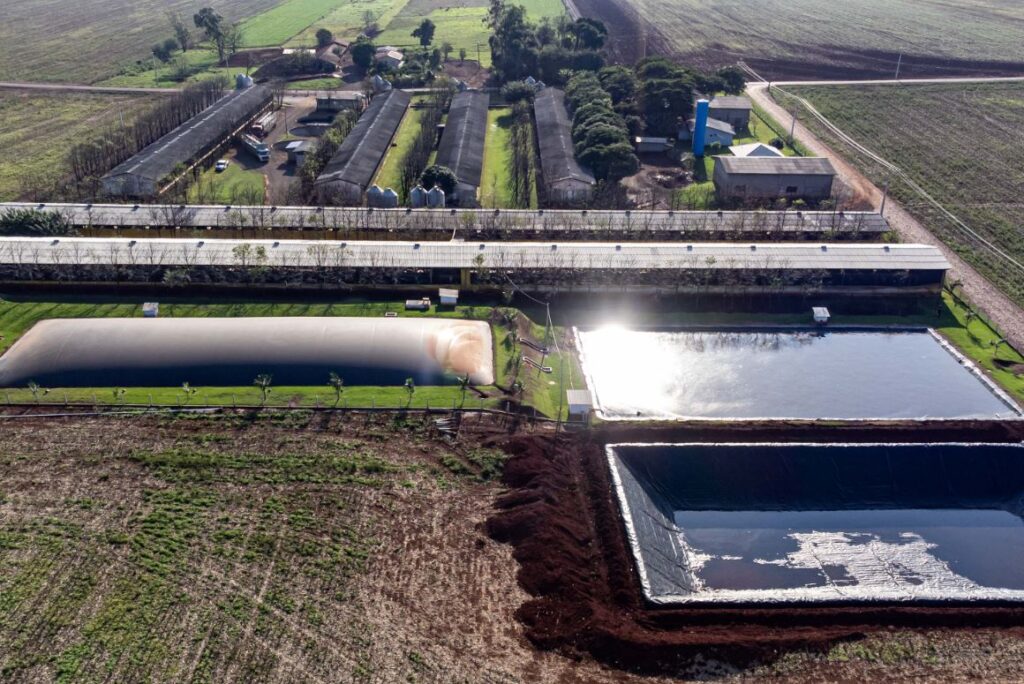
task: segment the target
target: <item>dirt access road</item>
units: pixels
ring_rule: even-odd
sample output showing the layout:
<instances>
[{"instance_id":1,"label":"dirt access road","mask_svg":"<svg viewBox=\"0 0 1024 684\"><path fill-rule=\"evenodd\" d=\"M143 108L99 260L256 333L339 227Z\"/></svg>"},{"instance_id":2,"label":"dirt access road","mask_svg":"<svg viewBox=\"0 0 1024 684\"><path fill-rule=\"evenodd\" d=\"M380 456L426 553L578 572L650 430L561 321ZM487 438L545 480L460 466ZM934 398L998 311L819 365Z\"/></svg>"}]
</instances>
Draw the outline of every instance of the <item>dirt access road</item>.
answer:
<instances>
[{"instance_id":1,"label":"dirt access road","mask_svg":"<svg viewBox=\"0 0 1024 684\"><path fill-rule=\"evenodd\" d=\"M1024 350L1024 312L1000 290L934 235L920 222L890 197L885 204L885 216L904 241L933 245L940 248L952 267L949 276L950 282L960 280L963 292L970 301L981 310L1015 348ZM816 155L829 158L835 167L841 181L854 193L877 209L881 207L883 192L851 164L820 140L798 120L794 130L794 138ZM788 127L793 117L775 101L768 91L768 84L763 82L748 83L747 94L779 123ZM963 82L971 82L1004 80L1003 79L957 79ZM901 83L917 83L920 81L904 81Z\"/></svg>"}]
</instances>

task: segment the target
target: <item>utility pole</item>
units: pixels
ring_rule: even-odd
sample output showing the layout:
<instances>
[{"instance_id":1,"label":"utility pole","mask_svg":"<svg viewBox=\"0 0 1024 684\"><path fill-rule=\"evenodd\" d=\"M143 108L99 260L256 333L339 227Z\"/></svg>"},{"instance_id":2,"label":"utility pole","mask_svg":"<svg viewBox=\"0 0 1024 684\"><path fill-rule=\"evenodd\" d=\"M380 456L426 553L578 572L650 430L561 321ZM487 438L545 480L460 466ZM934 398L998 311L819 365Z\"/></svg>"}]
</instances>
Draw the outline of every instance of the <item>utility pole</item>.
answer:
<instances>
[{"instance_id":1,"label":"utility pole","mask_svg":"<svg viewBox=\"0 0 1024 684\"><path fill-rule=\"evenodd\" d=\"M900 53L898 59L895 75L895 80L899 81L899 76L901 67L902 59L902 53Z\"/></svg>"},{"instance_id":2,"label":"utility pole","mask_svg":"<svg viewBox=\"0 0 1024 684\"><path fill-rule=\"evenodd\" d=\"M884 217L884 213L889 189L889 184L890 183L886 182L883 187L883 195L882 200L879 211L880 216Z\"/></svg>"},{"instance_id":3,"label":"utility pole","mask_svg":"<svg viewBox=\"0 0 1024 684\"><path fill-rule=\"evenodd\" d=\"M789 143L791 147L794 143L795 137L794 139L795 133L795 127L797 123L797 119L798 117L796 113L794 113L791 125L790 133L789 138Z\"/></svg>"}]
</instances>

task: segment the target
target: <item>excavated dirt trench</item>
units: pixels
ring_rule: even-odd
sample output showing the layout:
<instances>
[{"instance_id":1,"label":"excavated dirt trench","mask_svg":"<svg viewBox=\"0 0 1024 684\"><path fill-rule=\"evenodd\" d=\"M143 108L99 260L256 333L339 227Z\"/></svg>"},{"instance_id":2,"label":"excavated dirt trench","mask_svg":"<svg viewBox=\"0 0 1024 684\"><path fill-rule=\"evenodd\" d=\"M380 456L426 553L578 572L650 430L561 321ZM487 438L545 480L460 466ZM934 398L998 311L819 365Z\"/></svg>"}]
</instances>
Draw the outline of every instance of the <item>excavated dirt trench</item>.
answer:
<instances>
[{"instance_id":1,"label":"excavated dirt trench","mask_svg":"<svg viewBox=\"0 0 1024 684\"><path fill-rule=\"evenodd\" d=\"M486 526L492 538L513 545L521 585L533 597L516 611L528 638L538 647L577 656L590 656L610 666L644 674L677 673L698 655L740 665L773 660L788 651L826 649L835 643L894 628L933 629L997 627L1024 638L1024 607L951 607L893 606L861 607L655 608L644 602L604 458L603 445L616 442L729 441L872 442L1021 441L1024 426L971 421L929 425L901 423L829 427L798 423L738 426L613 426L576 434L516 436L502 440L509 457L504 476L508 489Z\"/></svg>"}]
</instances>

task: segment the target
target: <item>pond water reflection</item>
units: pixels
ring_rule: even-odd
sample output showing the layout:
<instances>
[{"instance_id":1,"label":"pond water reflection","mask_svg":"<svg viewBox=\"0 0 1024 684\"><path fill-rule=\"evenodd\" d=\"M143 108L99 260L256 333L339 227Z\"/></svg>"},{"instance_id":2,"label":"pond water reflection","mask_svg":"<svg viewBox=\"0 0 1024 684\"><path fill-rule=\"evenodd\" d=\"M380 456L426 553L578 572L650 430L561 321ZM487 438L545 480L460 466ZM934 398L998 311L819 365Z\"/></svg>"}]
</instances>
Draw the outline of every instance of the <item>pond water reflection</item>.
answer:
<instances>
[{"instance_id":1,"label":"pond water reflection","mask_svg":"<svg viewBox=\"0 0 1024 684\"><path fill-rule=\"evenodd\" d=\"M640 331L611 327L579 331L584 367L603 416L614 419L753 418L834 419L905 418L1019 418L1020 413L927 331L863 331L821 332L816 330Z\"/></svg>"}]
</instances>

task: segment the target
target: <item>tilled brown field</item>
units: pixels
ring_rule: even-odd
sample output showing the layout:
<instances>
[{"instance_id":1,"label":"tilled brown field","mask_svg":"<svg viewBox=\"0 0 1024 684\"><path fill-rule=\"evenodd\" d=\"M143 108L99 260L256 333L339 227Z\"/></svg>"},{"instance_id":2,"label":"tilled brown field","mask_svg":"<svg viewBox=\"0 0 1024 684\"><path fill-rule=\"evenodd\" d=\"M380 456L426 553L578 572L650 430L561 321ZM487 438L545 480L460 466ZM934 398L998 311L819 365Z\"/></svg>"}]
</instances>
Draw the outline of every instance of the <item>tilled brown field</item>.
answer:
<instances>
[{"instance_id":1,"label":"tilled brown field","mask_svg":"<svg viewBox=\"0 0 1024 684\"><path fill-rule=\"evenodd\" d=\"M287 412L237 413L204 416L28 418L0 421L0 677L3 681L536 682L626 682L765 675L812 680L860 677L969 676L1013 680L1024 664L1019 612L963 612L925 620L944 629L915 632L923 615L908 613L788 618L751 614L651 612L641 606L596 447L605 440L629 439L639 427L557 438L548 431L473 420L453 445L419 420ZM1003 429L953 425L937 439L970 433L988 439L1013 437ZM693 438L687 427L656 433L661 439ZM510 453L502 485L500 445ZM764 439L763 430L731 438Z\"/></svg>"}]
</instances>

